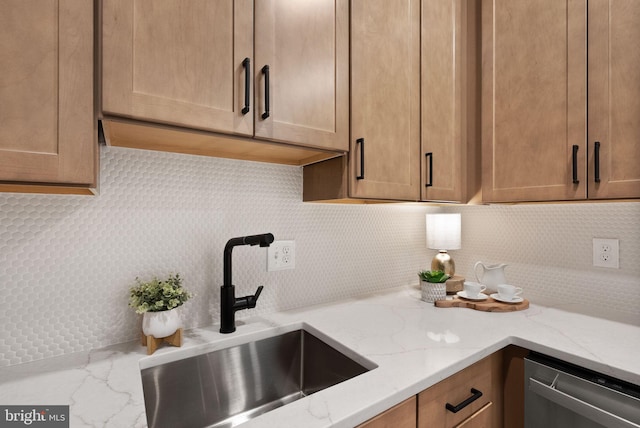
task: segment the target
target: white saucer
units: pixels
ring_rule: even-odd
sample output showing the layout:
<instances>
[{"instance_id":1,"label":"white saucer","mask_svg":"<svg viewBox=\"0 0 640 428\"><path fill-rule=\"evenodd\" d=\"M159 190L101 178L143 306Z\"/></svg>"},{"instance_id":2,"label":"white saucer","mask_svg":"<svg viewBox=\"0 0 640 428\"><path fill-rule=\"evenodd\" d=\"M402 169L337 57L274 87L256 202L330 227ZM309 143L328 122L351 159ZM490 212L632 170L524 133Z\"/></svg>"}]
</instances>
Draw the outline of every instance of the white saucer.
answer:
<instances>
[{"instance_id":1,"label":"white saucer","mask_svg":"<svg viewBox=\"0 0 640 428\"><path fill-rule=\"evenodd\" d=\"M475 298L468 297L466 292L464 291L460 291L456 293L458 296L468 300L477 301L482 301L487 299L488 297L487 295L483 293L479 293L477 297Z\"/></svg>"},{"instance_id":2,"label":"white saucer","mask_svg":"<svg viewBox=\"0 0 640 428\"><path fill-rule=\"evenodd\" d=\"M506 303L518 303L523 302L523 298L519 296L515 296L510 300L505 299L500 297L498 293L494 293L489 296L495 300Z\"/></svg>"}]
</instances>

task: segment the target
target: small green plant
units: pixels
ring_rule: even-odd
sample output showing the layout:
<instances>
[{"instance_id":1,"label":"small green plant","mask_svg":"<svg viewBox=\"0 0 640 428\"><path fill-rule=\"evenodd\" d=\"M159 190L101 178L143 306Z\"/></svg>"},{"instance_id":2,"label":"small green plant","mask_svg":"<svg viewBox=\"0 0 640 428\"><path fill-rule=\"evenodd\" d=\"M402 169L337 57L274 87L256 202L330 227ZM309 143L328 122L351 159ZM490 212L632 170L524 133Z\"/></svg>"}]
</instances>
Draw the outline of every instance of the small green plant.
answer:
<instances>
[{"instance_id":1,"label":"small green plant","mask_svg":"<svg viewBox=\"0 0 640 428\"><path fill-rule=\"evenodd\" d=\"M450 278L450 276L441 271L437 270L433 271L429 270L421 270L418 275L422 281L433 283L443 283Z\"/></svg>"},{"instance_id":2,"label":"small green plant","mask_svg":"<svg viewBox=\"0 0 640 428\"><path fill-rule=\"evenodd\" d=\"M155 277L150 282L144 282L136 277L136 285L130 288L129 306L135 309L136 313L155 312L170 310L180 306L192 297L192 294L182 287L182 278L177 274L174 276L170 274L166 280L160 280Z\"/></svg>"}]
</instances>

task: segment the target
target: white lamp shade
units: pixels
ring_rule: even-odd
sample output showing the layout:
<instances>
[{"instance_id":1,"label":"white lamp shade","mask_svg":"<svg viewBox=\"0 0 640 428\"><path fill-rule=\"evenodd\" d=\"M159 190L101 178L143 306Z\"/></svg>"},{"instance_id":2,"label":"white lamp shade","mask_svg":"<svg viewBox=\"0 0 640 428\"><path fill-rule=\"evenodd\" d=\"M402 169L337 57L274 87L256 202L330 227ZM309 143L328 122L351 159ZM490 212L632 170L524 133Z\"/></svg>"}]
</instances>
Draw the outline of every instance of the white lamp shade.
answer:
<instances>
[{"instance_id":1,"label":"white lamp shade","mask_svg":"<svg viewBox=\"0 0 640 428\"><path fill-rule=\"evenodd\" d=\"M427 246L429 249L444 250L456 250L461 248L461 214L457 213L451 214L426 214L426 232Z\"/></svg>"}]
</instances>

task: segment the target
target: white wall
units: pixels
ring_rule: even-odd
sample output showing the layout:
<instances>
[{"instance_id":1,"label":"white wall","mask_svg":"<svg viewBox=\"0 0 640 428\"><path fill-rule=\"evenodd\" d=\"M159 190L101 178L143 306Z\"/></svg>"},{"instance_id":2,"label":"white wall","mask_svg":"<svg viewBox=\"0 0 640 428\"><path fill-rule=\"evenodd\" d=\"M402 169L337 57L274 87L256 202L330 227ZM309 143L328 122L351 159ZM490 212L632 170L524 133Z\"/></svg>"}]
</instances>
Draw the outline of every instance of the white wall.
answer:
<instances>
[{"instance_id":1,"label":"white wall","mask_svg":"<svg viewBox=\"0 0 640 428\"><path fill-rule=\"evenodd\" d=\"M448 210L462 213L463 241L461 250L452 252L457 264L457 270L468 279L476 281L473 266L479 260L488 263L506 263L505 273L508 281L523 288L526 296L532 302L640 325L640 202L617 202L613 203L576 203L474 206L463 206ZM618 238L620 246L620 269L592 267L592 238Z\"/></svg>"},{"instance_id":2,"label":"white wall","mask_svg":"<svg viewBox=\"0 0 640 428\"><path fill-rule=\"evenodd\" d=\"M0 325L0 366L6 366L131 340L139 338L139 317L127 306L128 290L136 277L147 278L179 272L196 297L183 307L187 328L218 323L219 286L222 282L222 251L228 238L271 231L277 239L296 239L296 270L266 273L266 248L238 247L233 252L233 276L238 296L253 293L259 284L266 285L256 309L238 313L238 318L321 303L417 282L417 270L428 266L433 251L425 249L424 213L443 209L419 204L353 206L301 203L302 173L301 168L194 156L110 148L102 151L100 195L95 197L50 195L0 194ZM559 305L577 301L571 309L640 324L640 203L610 204L583 204L452 207L444 210L463 212L463 249L453 252L460 272L472 279L471 267L476 260L508 263L507 279L523 287L532 302ZM590 267L591 236L621 238L621 269L613 271Z\"/></svg>"}]
</instances>

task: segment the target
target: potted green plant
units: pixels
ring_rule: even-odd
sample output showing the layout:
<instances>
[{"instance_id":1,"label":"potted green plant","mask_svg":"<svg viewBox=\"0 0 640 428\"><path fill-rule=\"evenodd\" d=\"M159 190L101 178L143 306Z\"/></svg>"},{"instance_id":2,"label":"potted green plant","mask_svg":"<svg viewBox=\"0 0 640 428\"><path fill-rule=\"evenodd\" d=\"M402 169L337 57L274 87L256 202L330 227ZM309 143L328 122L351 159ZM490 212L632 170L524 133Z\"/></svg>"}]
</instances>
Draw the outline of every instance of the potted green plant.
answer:
<instances>
[{"instance_id":1,"label":"potted green plant","mask_svg":"<svg viewBox=\"0 0 640 428\"><path fill-rule=\"evenodd\" d=\"M177 308L181 306L192 297L191 293L182 287L182 279L178 274L174 275L170 274L166 279L162 280L155 277L150 281L144 282L136 277L136 285L130 288L129 306L135 309L136 313L143 314L142 330L145 335L160 338L168 337L174 333L182 326L180 316Z\"/></svg>"},{"instance_id":2,"label":"potted green plant","mask_svg":"<svg viewBox=\"0 0 640 428\"><path fill-rule=\"evenodd\" d=\"M442 271L436 270L421 270L418 274L421 281L421 288L422 300L428 302L433 302L437 300L442 300L446 298L446 281L451 277Z\"/></svg>"}]
</instances>

